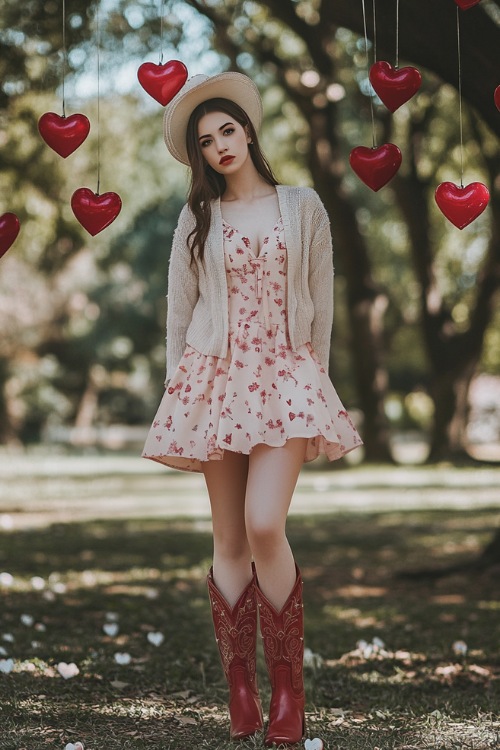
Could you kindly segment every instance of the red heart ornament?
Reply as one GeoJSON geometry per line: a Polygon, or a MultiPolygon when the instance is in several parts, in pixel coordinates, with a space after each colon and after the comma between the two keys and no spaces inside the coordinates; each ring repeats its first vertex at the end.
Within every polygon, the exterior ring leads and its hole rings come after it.
{"type": "Polygon", "coordinates": [[[497,86],[494,92],[494,101],[497,108],[500,112],[500,85],[498,86],[497,86]]]}
{"type": "Polygon", "coordinates": [[[84,188],[80,188],[75,191],[71,199],[71,206],[76,218],[85,229],[93,236],[97,234],[111,224],[119,214],[122,206],[121,196],[111,191],[101,195],[94,194],[90,189],[84,188]]]}
{"type": "Polygon", "coordinates": [[[350,154],[350,164],[353,170],[364,183],[373,190],[377,191],[382,187],[389,182],[396,173],[401,165],[402,157],[400,149],[395,145],[391,143],[387,143],[377,148],[370,148],[362,146],[355,147],[350,154]]]}
{"type": "Polygon", "coordinates": [[[396,111],[400,106],[413,97],[420,87],[422,82],[421,74],[417,68],[410,66],[399,69],[394,68],[391,64],[385,61],[378,61],[371,66],[369,75],[370,81],[374,89],[386,107],[392,112],[396,111]]]}
{"type": "Polygon", "coordinates": [[[439,208],[448,220],[461,230],[472,222],[484,211],[488,204],[490,196],[488,189],[483,183],[478,182],[474,182],[464,187],[458,186],[450,182],[444,182],[437,186],[435,193],[435,199],[439,208]]]}
{"type": "Polygon", "coordinates": [[[0,257],[2,257],[8,250],[14,242],[20,230],[20,223],[18,217],[13,213],[9,212],[0,216],[0,257]]]}
{"type": "Polygon", "coordinates": [[[38,123],[38,127],[40,134],[46,143],[55,151],[64,158],[74,152],[83,142],[86,138],[90,130],[90,123],[87,117],[82,114],[74,114],[68,117],[62,117],[52,112],[48,112],[41,116],[38,123]]]}
{"type": "Polygon", "coordinates": [[[456,4],[463,10],[469,9],[480,2],[480,0],[455,0],[456,4]]]}
{"type": "Polygon", "coordinates": [[[143,63],[139,68],[137,73],[139,82],[146,92],[164,106],[170,102],[179,91],[187,80],[188,74],[186,66],[180,61],[173,60],[159,65],[149,62],[143,63]]]}

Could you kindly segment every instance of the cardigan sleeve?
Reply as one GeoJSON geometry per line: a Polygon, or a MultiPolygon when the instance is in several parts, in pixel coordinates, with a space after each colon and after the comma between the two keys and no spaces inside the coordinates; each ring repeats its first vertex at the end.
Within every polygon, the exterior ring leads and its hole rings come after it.
{"type": "Polygon", "coordinates": [[[186,344],[186,333],[192,318],[193,311],[199,296],[198,269],[196,262],[191,263],[191,256],[188,244],[188,237],[194,226],[191,213],[187,205],[182,209],[174,235],[169,265],[168,280],[167,309],[166,338],[166,383],[171,379],[182,357],[186,344]]]}
{"type": "Polygon", "coordinates": [[[330,227],[329,217],[320,199],[316,196],[317,200],[311,222],[312,232],[310,249],[309,272],[309,288],[314,307],[314,315],[311,333],[311,343],[323,366],[328,371],[333,318],[334,296],[334,275],[332,241],[330,227]]]}

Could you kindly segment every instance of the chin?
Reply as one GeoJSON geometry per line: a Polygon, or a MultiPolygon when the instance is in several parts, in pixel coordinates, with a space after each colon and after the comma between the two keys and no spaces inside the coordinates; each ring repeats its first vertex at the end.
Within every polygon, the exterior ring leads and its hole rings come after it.
{"type": "Polygon", "coordinates": [[[219,165],[216,166],[215,169],[218,173],[224,176],[228,174],[232,174],[236,172],[240,169],[241,165],[242,164],[237,164],[233,163],[226,167],[219,165]]]}

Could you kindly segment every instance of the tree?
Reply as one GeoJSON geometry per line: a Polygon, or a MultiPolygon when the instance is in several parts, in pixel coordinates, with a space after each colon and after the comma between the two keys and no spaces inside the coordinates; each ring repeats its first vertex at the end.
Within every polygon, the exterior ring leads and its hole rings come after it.
{"type": "MultiPolygon", "coordinates": [[[[428,197],[430,187],[438,183],[439,172],[435,173],[431,184],[428,175],[423,175],[418,165],[419,155],[425,135],[426,121],[435,115],[434,104],[429,104],[427,111],[418,118],[410,118],[407,146],[408,169],[398,176],[396,194],[398,203],[408,225],[412,260],[420,286],[420,312],[423,334],[431,376],[430,389],[434,404],[435,415],[430,456],[431,460],[452,459],[467,459],[465,448],[468,417],[468,389],[480,361],[486,332],[493,319],[499,285],[500,263],[500,192],[493,188],[491,197],[492,232],[488,242],[483,263],[475,278],[475,293],[467,304],[467,311],[458,324],[453,315],[453,307],[463,295],[456,295],[455,299],[446,301],[436,278],[436,260],[432,237],[432,225],[428,197]]],[[[500,172],[500,149],[487,134],[479,134],[475,116],[471,115],[476,145],[485,147],[481,155],[490,185],[494,186],[496,177],[500,172]]]]}
{"type": "MultiPolygon", "coordinates": [[[[335,227],[336,251],[341,271],[346,277],[352,352],[359,402],[364,415],[364,437],[368,459],[383,460],[389,457],[387,422],[383,411],[388,379],[384,361],[384,315],[388,306],[388,293],[374,282],[368,246],[357,221],[355,204],[345,190],[345,146],[337,101],[328,96],[328,86],[335,81],[338,68],[338,48],[334,41],[339,25],[363,34],[362,5],[341,0],[334,3],[295,2],[291,0],[269,0],[249,4],[240,2],[210,3],[186,0],[213,23],[215,46],[230,59],[232,67],[239,67],[242,50],[250,52],[277,79],[308,124],[310,132],[308,163],[313,181],[327,207],[335,227]],[[301,42],[292,55],[287,54],[272,21],[301,42]],[[318,74],[312,85],[305,84],[302,74],[309,69],[318,74]]],[[[500,260],[498,211],[499,191],[494,179],[500,158],[498,148],[491,148],[484,165],[492,181],[492,236],[480,276],[477,297],[467,330],[457,332],[443,299],[437,301],[434,264],[438,249],[432,245],[429,197],[433,183],[420,177],[416,141],[431,121],[431,107],[427,116],[417,113],[408,140],[410,168],[406,175],[394,180],[395,193],[408,228],[415,272],[421,288],[421,325],[432,376],[430,390],[436,407],[430,459],[463,455],[468,385],[480,358],[485,331],[491,321],[500,280],[500,260]]],[[[458,85],[456,7],[453,1],[438,3],[426,0],[406,3],[401,12],[400,50],[407,60],[421,64],[453,86],[458,85]]],[[[500,134],[500,119],[493,101],[493,91],[498,83],[494,52],[500,44],[498,17],[479,6],[460,16],[462,31],[463,95],[495,133],[500,134]]],[[[379,1],[377,9],[377,41],[379,52],[394,49],[396,37],[394,3],[379,1]]],[[[480,145],[488,137],[477,128],[475,134],[480,145]]],[[[374,28],[370,8],[368,14],[368,29],[374,28]]],[[[390,130],[386,117],[383,126],[390,130]]]]}
{"type": "MultiPolygon", "coordinates": [[[[0,308],[3,326],[0,338],[0,442],[39,440],[46,426],[82,422],[82,414],[90,414],[91,397],[96,396],[100,420],[145,421],[153,406],[144,394],[148,384],[156,384],[156,399],[163,380],[164,360],[154,342],[163,341],[164,310],[150,298],[163,299],[169,246],[158,233],[160,229],[168,239],[172,233],[182,171],[171,169],[165,181],[164,149],[161,134],[161,111],[136,99],[108,92],[101,104],[101,190],[118,190],[125,206],[118,220],[104,234],[90,240],[70,211],[69,200],[76,187],[96,185],[96,98],[76,99],[75,79],[97,61],[92,23],[94,9],[83,1],[70,4],[66,21],[67,46],[66,95],[67,115],[80,106],[91,119],[91,133],[80,149],[64,161],[44,144],[37,131],[38,117],[48,109],[61,113],[62,37],[61,4],[31,1],[23,5],[7,0],[0,9],[0,119],[3,126],[0,147],[1,212],[12,209],[21,217],[21,235],[0,265],[0,308]],[[106,378],[98,377],[105,370],[106,378]]],[[[112,14],[106,19],[113,32],[100,43],[128,50],[130,39],[121,34],[120,45],[116,40],[122,17],[112,14]]],[[[156,39],[154,32],[141,35],[145,44],[156,39]]],[[[100,51],[104,74],[110,56],[100,51]]]]}
{"type": "MultiPolygon", "coordinates": [[[[437,143],[442,152],[450,152],[451,171],[457,170],[451,146],[458,138],[452,126],[455,103],[443,81],[456,85],[456,7],[453,0],[407,0],[400,12],[400,55],[425,67],[423,94],[406,106],[404,118],[390,117],[375,103],[378,139],[394,138],[402,147],[405,164],[391,185],[375,195],[356,181],[347,166],[351,146],[370,142],[370,112],[363,44],[345,28],[363,33],[362,3],[279,0],[253,1],[231,0],[171,0],[163,24],[165,39],[178,49],[178,57],[194,52],[192,24],[185,11],[190,8],[212,24],[212,39],[197,39],[196,51],[212,46],[222,55],[220,67],[238,68],[255,76],[262,89],[293,103],[288,133],[292,133],[293,167],[317,187],[333,220],[340,293],[345,299],[357,401],[364,415],[363,431],[369,460],[390,460],[388,421],[383,407],[390,383],[387,348],[403,326],[408,328],[404,295],[399,291],[402,255],[395,259],[383,254],[384,227],[392,224],[407,237],[420,294],[420,335],[428,360],[426,384],[435,401],[434,458],[462,451],[466,413],[462,408],[469,381],[481,354],[483,339],[495,308],[498,285],[498,144],[492,133],[499,133],[500,120],[491,95],[497,83],[493,51],[499,48],[498,0],[491,0],[461,14],[464,99],[471,104],[471,114],[466,113],[466,157],[494,187],[491,208],[465,237],[477,239],[477,233],[492,231],[488,251],[474,276],[479,292],[468,289],[460,300],[438,288],[436,266],[457,231],[438,228],[431,192],[436,181],[449,178],[440,164],[436,148],[429,149],[431,168],[424,168],[421,143],[437,143]],[[465,298],[466,315],[457,323],[455,310],[465,298]],[[448,140],[436,138],[432,132],[445,128],[448,140]]],[[[33,0],[22,5],[6,0],[0,12],[4,30],[0,32],[0,117],[9,124],[7,141],[0,153],[0,182],[14,203],[4,209],[18,210],[23,220],[23,273],[32,273],[34,286],[43,280],[54,304],[35,344],[23,331],[10,337],[0,365],[0,378],[8,379],[14,361],[18,361],[31,349],[50,357],[50,339],[62,360],[73,346],[69,298],[60,298],[53,292],[74,260],[86,252],[86,237],[67,210],[61,171],[36,134],[36,116],[54,104],[48,97],[60,80],[61,8],[54,4],[33,0]],[[43,200],[44,211],[33,217],[26,206],[43,200]]],[[[103,46],[113,53],[113,63],[159,48],[158,8],[147,0],[116,0],[107,10],[102,22],[103,46]]],[[[107,143],[113,179],[119,176],[134,200],[128,214],[132,237],[139,228],[145,248],[162,187],[137,200],[131,164],[111,129],[107,143]]],[[[93,7],[78,2],[70,8],[68,35],[70,74],[92,63],[91,26],[93,7]]],[[[146,153],[147,136],[131,117],[136,101],[121,105],[117,97],[107,100],[117,110],[114,125],[134,143],[145,137],[135,153],[143,169],[160,169],[146,153]]],[[[377,54],[395,62],[395,4],[388,0],[377,0],[377,54]]],[[[106,240],[91,243],[100,253],[95,273],[114,274],[107,238],[116,236],[112,227],[106,240]]],[[[114,311],[113,284],[98,280],[85,290],[98,295],[103,310],[114,311]]],[[[71,397],[74,412],[87,387],[83,376],[71,397]]],[[[373,28],[372,4],[366,2],[369,37],[373,28]]],[[[93,174],[93,164],[79,163],[79,175],[93,174]]],[[[283,116],[271,108],[268,127],[283,116]]],[[[6,394],[0,401],[0,413],[8,414],[6,394]]],[[[106,338],[106,326],[97,323],[98,335],[106,338]]],[[[129,227],[118,241],[127,246],[129,227]]],[[[131,261],[142,272],[140,254],[131,261]]],[[[160,111],[151,127],[160,129],[160,111]]],[[[88,374],[92,363],[78,368],[88,374]]],[[[418,338],[415,321],[411,336],[418,338]]]]}
{"type": "MultiPolygon", "coordinates": [[[[463,64],[463,97],[477,112],[494,133],[500,136],[500,121],[493,99],[493,93],[499,82],[498,64],[496,55],[500,42],[500,25],[499,21],[500,3],[496,0],[489,0],[465,11],[459,11],[461,32],[461,48],[463,64]]],[[[441,79],[454,87],[458,86],[456,24],[457,6],[453,0],[447,0],[437,3],[432,0],[409,0],[401,6],[400,21],[400,52],[402,57],[433,72],[441,79]]],[[[353,3],[348,0],[338,0],[333,3],[322,3],[323,21],[330,26],[343,26],[363,35],[363,22],[360,3],[353,3]]],[[[378,0],[376,5],[377,39],[381,49],[392,61],[396,35],[394,3],[389,0],[378,0]]],[[[372,40],[373,19],[371,4],[367,2],[368,34],[372,40]]],[[[273,5],[281,5],[280,0],[274,0],[273,5]]],[[[284,2],[285,7],[294,3],[284,2]]]]}

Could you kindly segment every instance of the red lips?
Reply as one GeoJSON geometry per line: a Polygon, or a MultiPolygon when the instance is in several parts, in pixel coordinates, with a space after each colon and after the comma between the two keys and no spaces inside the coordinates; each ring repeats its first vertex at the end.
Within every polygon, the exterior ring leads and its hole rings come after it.
{"type": "Polygon", "coordinates": [[[220,165],[224,165],[233,161],[235,157],[234,156],[226,155],[222,157],[219,162],[220,165]]]}

